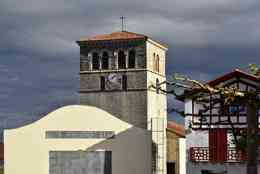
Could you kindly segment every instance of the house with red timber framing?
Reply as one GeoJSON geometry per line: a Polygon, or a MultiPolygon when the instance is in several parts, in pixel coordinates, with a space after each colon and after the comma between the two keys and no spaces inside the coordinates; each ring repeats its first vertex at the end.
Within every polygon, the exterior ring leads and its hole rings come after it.
{"type": "MultiPolygon", "coordinates": [[[[243,141],[247,126],[247,116],[246,107],[241,104],[233,104],[227,105],[222,102],[214,102],[222,96],[219,94],[207,94],[207,95],[194,91],[188,91],[180,99],[184,101],[185,105],[185,115],[186,113],[185,121],[186,137],[187,159],[187,174],[220,174],[224,173],[231,174],[242,174],[246,173],[246,163],[247,157],[246,152],[239,150],[234,142],[235,138],[243,141]]],[[[253,91],[260,87],[258,79],[256,76],[242,71],[236,68],[235,70],[206,83],[212,87],[222,87],[235,88],[241,91],[253,91]]],[[[257,113],[260,117],[260,110],[258,109],[257,113]]],[[[259,170],[260,168],[260,162],[259,164],[259,170]]]]}

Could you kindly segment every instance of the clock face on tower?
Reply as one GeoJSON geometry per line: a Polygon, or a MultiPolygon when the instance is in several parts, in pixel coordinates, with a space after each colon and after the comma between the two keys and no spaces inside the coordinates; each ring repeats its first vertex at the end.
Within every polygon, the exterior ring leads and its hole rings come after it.
{"type": "Polygon", "coordinates": [[[111,90],[121,90],[122,88],[122,75],[116,74],[117,73],[113,73],[109,74],[106,78],[106,89],[111,90]]]}

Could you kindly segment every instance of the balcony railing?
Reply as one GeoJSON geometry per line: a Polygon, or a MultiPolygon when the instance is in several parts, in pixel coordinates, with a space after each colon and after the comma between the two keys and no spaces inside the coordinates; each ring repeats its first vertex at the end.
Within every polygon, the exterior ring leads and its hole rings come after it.
{"type": "MultiPolygon", "coordinates": [[[[210,159],[209,148],[207,147],[191,147],[189,150],[189,160],[193,162],[208,162],[212,161],[210,159]]],[[[236,150],[236,148],[228,148],[227,151],[227,156],[225,161],[221,161],[224,163],[225,162],[235,163],[239,162],[245,162],[247,159],[246,154],[242,152],[236,150]]],[[[260,161],[260,158],[257,159],[260,161]]]]}

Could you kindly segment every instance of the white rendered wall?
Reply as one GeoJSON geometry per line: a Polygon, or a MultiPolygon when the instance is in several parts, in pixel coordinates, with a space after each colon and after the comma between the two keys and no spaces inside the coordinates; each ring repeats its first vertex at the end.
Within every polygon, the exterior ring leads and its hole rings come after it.
{"type": "Polygon", "coordinates": [[[185,138],[179,138],[179,174],[186,174],[186,142],[185,138]]]}
{"type": "MultiPolygon", "coordinates": [[[[208,147],[208,131],[194,131],[189,128],[190,123],[192,118],[192,116],[186,116],[185,119],[185,128],[187,131],[185,132],[187,132],[185,136],[186,136],[186,146],[187,150],[191,147],[208,147]]],[[[185,105],[185,112],[186,114],[190,113],[191,115],[192,108],[192,104],[191,100],[185,100],[184,107],[185,105]]]]}
{"type": "Polygon", "coordinates": [[[159,74],[165,76],[165,72],[166,58],[166,54],[167,48],[150,39],[149,38],[146,42],[146,47],[147,65],[147,69],[152,71],[156,71],[154,69],[154,58],[153,60],[154,54],[159,56],[159,74]]]}
{"type": "Polygon", "coordinates": [[[5,130],[4,133],[5,174],[15,174],[19,173],[24,174],[49,174],[49,151],[72,151],[85,150],[89,151],[102,150],[112,151],[112,173],[115,174],[151,174],[151,133],[143,129],[134,127],[127,123],[120,120],[106,112],[95,107],[83,106],[78,106],[68,106],[54,111],[38,121],[34,123],[17,129],[5,130]],[[109,139],[46,139],[45,135],[46,131],[115,131],[115,138],[109,139]]]}
{"type": "MultiPolygon", "coordinates": [[[[146,40],[146,46],[147,68],[147,88],[149,89],[147,93],[147,113],[148,129],[153,128],[153,142],[157,144],[164,144],[157,146],[157,155],[164,159],[157,161],[158,168],[164,172],[158,171],[157,174],[166,174],[166,164],[167,158],[166,136],[167,114],[167,99],[165,94],[161,93],[157,94],[155,89],[150,87],[153,85],[156,86],[156,81],[158,78],[159,82],[163,82],[166,80],[165,73],[165,64],[166,54],[167,48],[166,48],[150,39],[146,40]],[[159,72],[154,71],[154,54],[159,56],[159,72]],[[153,126],[150,124],[153,119],[153,126]],[[157,122],[156,118],[160,118],[157,122]],[[155,131],[162,131],[160,133],[155,131]]],[[[166,85],[161,85],[162,89],[166,89],[166,85]]]]}

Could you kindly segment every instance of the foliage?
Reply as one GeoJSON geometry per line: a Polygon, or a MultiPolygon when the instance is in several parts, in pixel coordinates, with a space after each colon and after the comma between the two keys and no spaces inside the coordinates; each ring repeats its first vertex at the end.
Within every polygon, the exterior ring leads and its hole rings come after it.
{"type": "Polygon", "coordinates": [[[249,69],[250,73],[256,75],[260,69],[258,68],[256,64],[249,64],[249,69]]]}
{"type": "Polygon", "coordinates": [[[239,137],[237,140],[236,147],[237,151],[239,151],[246,152],[247,142],[247,141],[246,137],[242,136],[243,137],[239,137]]]}

